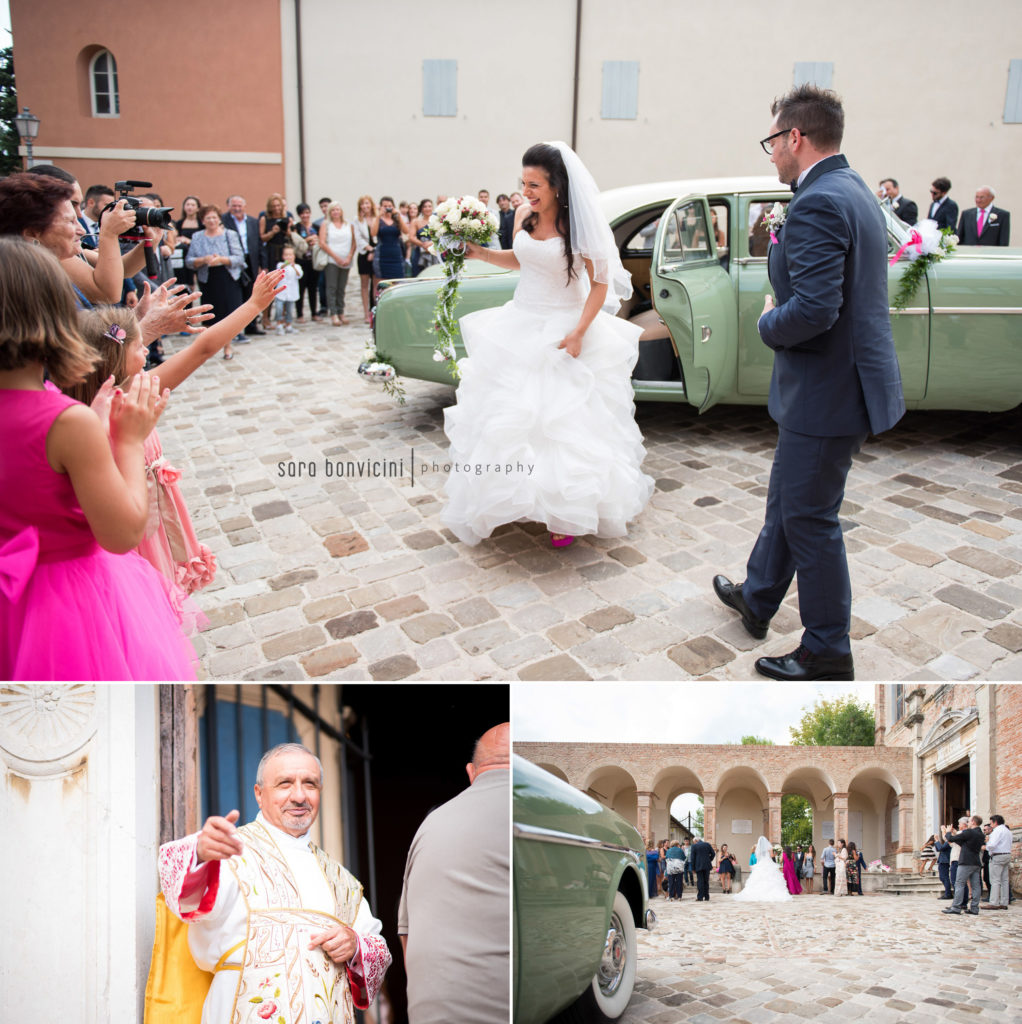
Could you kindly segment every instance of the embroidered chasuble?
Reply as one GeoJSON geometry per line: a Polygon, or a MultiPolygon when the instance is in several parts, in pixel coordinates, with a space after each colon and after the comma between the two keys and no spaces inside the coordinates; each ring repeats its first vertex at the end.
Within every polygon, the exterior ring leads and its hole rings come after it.
{"type": "Polygon", "coordinates": [[[296,838],[270,825],[260,813],[254,822],[237,829],[245,848],[242,854],[221,862],[195,863],[197,834],[160,847],[160,878],[168,910],[188,924],[188,946],[196,965],[213,976],[202,1009],[201,1024],[354,1024],[354,1007],[365,1008],[374,999],[391,960],[379,920],[373,917],[356,878],[304,837],[296,838]],[[358,950],[348,965],[334,963],[319,947],[308,949],[310,937],[341,924],[351,927],[358,937],[358,950]]]}

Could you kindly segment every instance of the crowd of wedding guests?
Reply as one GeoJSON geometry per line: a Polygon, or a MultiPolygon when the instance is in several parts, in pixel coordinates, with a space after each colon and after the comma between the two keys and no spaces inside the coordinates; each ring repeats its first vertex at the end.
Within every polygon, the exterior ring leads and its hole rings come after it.
{"type": "MultiPolygon", "coordinates": [[[[822,877],[820,894],[845,895],[862,895],[861,875],[868,865],[854,842],[830,839],[821,857],[813,844],[775,847],[770,855],[780,866],[789,892],[793,895],[814,894],[816,876],[822,877]]],[[[668,900],[681,899],[685,885],[692,885],[695,880],[693,840],[669,840],[647,848],[647,876],[649,883],[649,896],[665,895],[668,900]]],[[[733,893],[736,878],[740,884],[742,871],[738,854],[725,845],[703,844],[712,847],[712,857],[709,863],[710,876],[724,895],[733,893]]],[[[756,848],[753,844],[749,857],[749,869],[756,864],[756,848]]]]}
{"type": "MultiPolygon", "coordinates": [[[[277,334],[297,333],[296,325],[329,320],[334,327],[347,323],[346,292],[352,270],[359,276],[363,318],[369,322],[375,281],[416,276],[439,259],[425,231],[433,209],[449,197],[396,202],[387,194],[378,200],[367,194],[359,197],[348,217],[342,204],[325,195],[318,200],[318,217],[308,203],[300,202],[292,211],[282,193],[272,193],[257,212],[251,211],[245,195],[229,195],[220,206],[192,194],[183,198],[169,229],[152,233],[159,273],[152,280],[159,285],[172,277],[191,288],[198,287],[213,306],[213,322],[221,320],[250,297],[253,280],[260,270],[284,269],[285,289],[273,305],[231,340],[238,345],[275,327],[277,334]]],[[[100,183],[85,190],[79,215],[83,249],[96,251],[107,237],[101,229],[104,215],[110,224],[122,206],[111,187],[100,183]]],[[[492,205],[489,190],[481,189],[477,197],[497,216],[500,226],[493,248],[511,248],[515,209],[524,201],[520,192],[500,193],[492,205]]],[[[119,303],[133,308],[142,294],[147,274],[140,271],[123,279],[119,303]]],[[[140,197],[145,205],[163,206],[163,200],[156,192],[140,197]]],[[[157,342],[151,348],[151,365],[159,365],[163,352],[157,342]]],[[[234,358],[231,346],[226,347],[223,358],[234,358]]]]}
{"type": "MultiPolygon", "coordinates": [[[[963,816],[956,826],[943,826],[926,840],[920,852],[919,875],[936,874],[944,887],[938,898],[953,901],[944,913],[962,913],[971,900],[970,915],[983,910],[1004,910],[1013,899],[1007,877],[1013,838],[1002,815],[992,814],[986,824],[980,816],[963,816]]],[[[838,896],[863,895],[862,877],[869,867],[856,842],[830,838],[819,854],[814,844],[775,846],[770,855],[779,864],[789,892],[793,895],[820,893],[838,896]],[[820,889],[814,889],[819,876],[820,889]]],[[[693,840],[685,839],[648,844],[646,855],[649,899],[663,895],[668,901],[682,900],[684,888],[695,883],[693,840]]],[[[697,837],[695,842],[712,848],[712,858],[706,862],[722,896],[734,892],[734,880],[742,881],[738,855],[726,845],[705,844],[697,837]]],[[[756,864],[756,848],[753,844],[749,858],[749,869],[756,864]]]]}

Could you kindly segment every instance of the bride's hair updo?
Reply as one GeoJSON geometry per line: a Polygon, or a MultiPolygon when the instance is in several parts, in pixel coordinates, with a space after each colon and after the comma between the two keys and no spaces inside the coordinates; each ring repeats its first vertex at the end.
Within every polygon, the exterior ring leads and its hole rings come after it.
{"type": "MultiPolygon", "coordinates": [[[[560,151],[554,146],[544,143],[539,143],[530,147],[524,154],[522,160],[522,167],[538,167],[545,171],[558,202],[556,221],[556,227],[563,240],[567,267],[567,279],[569,284],[577,276],[570,244],[569,189],[568,174],[560,151]]],[[[531,236],[538,222],[538,214],[532,211],[522,222],[522,226],[531,236]]]]}

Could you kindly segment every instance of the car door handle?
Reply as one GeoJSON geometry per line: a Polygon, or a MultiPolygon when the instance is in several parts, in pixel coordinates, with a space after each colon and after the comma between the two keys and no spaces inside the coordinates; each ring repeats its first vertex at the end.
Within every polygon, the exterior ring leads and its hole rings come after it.
{"type": "Polygon", "coordinates": [[[710,338],[712,334],[712,328],[707,325],[703,325],[701,329],[701,339],[702,343],[706,343],[710,338]]]}

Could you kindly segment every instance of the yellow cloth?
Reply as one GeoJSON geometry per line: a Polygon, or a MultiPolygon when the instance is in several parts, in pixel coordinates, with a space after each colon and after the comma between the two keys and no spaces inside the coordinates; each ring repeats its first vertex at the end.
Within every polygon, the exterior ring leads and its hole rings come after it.
{"type": "Polygon", "coordinates": [[[169,911],[162,893],[156,899],[156,926],[152,960],[145,993],[144,1024],[200,1024],[204,1002],[214,975],[199,968],[192,957],[188,944],[188,926],[169,911]]]}

